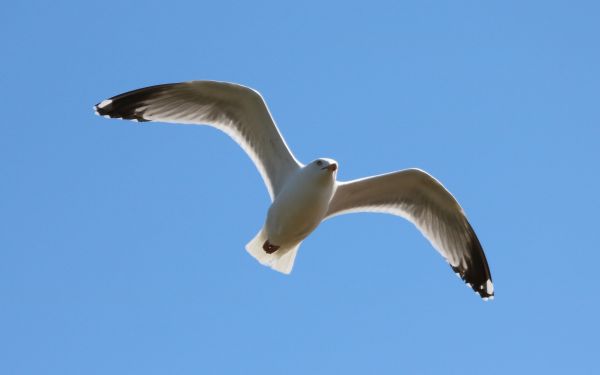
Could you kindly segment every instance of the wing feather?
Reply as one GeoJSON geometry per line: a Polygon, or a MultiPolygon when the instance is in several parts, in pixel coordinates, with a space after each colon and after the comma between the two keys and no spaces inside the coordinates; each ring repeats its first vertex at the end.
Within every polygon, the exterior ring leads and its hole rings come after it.
{"type": "Polygon", "coordinates": [[[105,117],[126,119],[143,122],[151,121],[212,126],[226,133],[240,145],[253,161],[261,174],[272,199],[278,194],[290,174],[301,166],[289,149],[275,124],[263,99],[259,93],[249,88],[235,84],[211,81],[193,81],[153,86],[131,91],[103,101],[95,106],[96,113],[105,117]]]}
{"type": "Polygon", "coordinates": [[[412,222],[431,243],[436,250],[448,261],[454,271],[484,299],[493,298],[494,293],[491,275],[483,249],[474,231],[467,219],[460,205],[442,184],[425,172],[417,169],[410,169],[347,182],[339,184],[333,197],[326,218],[353,212],[377,212],[388,213],[400,216],[412,222]]]}

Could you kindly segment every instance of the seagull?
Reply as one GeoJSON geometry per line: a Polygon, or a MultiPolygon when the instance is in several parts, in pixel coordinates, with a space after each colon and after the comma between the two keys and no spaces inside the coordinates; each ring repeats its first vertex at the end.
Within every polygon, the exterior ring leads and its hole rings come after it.
{"type": "Polygon", "coordinates": [[[290,274],[301,242],[324,221],[335,216],[355,212],[379,212],[399,216],[412,222],[446,260],[456,274],[484,300],[493,299],[494,289],[488,264],[482,247],[462,208],[450,192],[436,179],[420,169],[409,169],[348,181],[337,181],[338,162],[329,158],[319,158],[305,165],[295,158],[278,129],[260,93],[248,87],[232,83],[213,81],[190,81],[178,83],[156,85],[131,91],[106,99],[94,106],[97,115],[141,122],[148,121],[212,126],[224,132],[239,144],[252,160],[263,178],[272,202],[268,210],[264,224],[258,233],[246,246],[246,250],[262,264],[282,273],[290,274]]]}

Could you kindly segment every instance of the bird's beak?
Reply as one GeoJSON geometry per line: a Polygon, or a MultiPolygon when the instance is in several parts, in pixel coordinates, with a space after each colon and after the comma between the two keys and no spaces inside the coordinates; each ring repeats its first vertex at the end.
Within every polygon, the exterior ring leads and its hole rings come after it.
{"type": "Polygon", "coordinates": [[[334,163],[320,169],[326,169],[330,171],[331,172],[333,172],[337,170],[337,164],[334,163]]]}

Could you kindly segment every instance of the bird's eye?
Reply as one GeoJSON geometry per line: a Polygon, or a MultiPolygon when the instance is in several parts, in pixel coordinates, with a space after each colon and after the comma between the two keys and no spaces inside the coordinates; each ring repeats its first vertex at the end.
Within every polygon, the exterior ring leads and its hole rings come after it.
{"type": "Polygon", "coordinates": [[[315,163],[319,166],[322,166],[323,165],[323,161],[319,160],[315,163]]]}

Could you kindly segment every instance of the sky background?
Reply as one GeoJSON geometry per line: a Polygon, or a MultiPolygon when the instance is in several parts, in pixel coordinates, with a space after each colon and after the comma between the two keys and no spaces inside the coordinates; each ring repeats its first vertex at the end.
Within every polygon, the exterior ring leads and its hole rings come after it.
{"type": "Polygon", "coordinates": [[[600,4],[596,1],[410,1],[370,2],[60,1],[13,1],[3,4],[0,19],[0,109],[2,113],[0,144],[0,373],[8,375],[181,374],[442,374],[599,374],[600,303],[598,299],[600,154],[600,4]],[[495,284],[496,300],[484,303],[454,275],[450,268],[413,226],[399,217],[374,214],[347,215],[325,222],[302,244],[292,276],[281,275],[259,265],[243,248],[262,226],[270,201],[260,176],[244,153],[228,137],[212,128],[126,122],[95,117],[91,106],[105,98],[143,86],[197,79],[233,81],[261,91],[288,143],[301,162],[329,156],[340,162],[339,179],[346,180],[411,167],[421,167],[443,182],[463,206],[484,247],[495,284]]]}

